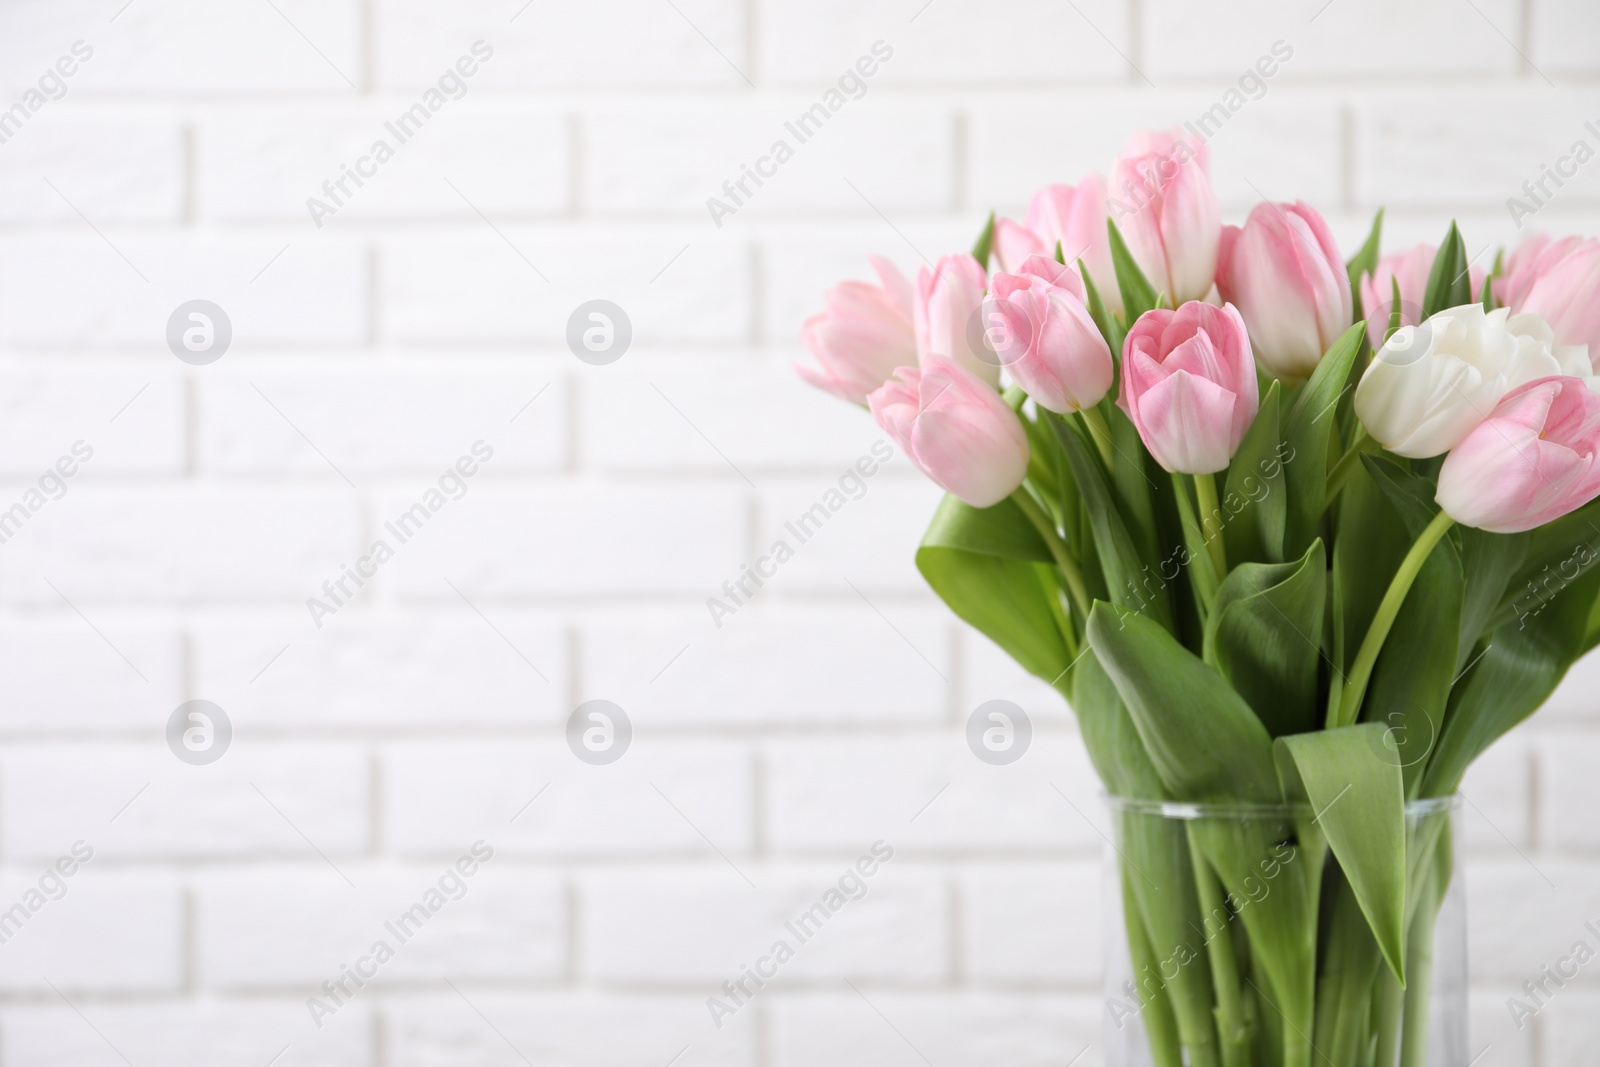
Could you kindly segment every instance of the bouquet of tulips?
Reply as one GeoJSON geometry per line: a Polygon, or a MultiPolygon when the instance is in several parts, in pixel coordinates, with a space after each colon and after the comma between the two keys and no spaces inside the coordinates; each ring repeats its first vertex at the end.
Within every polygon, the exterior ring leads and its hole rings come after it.
{"type": "Polygon", "coordinates": [[[1177,132],[1136,134],[1109,174],[1038,191],[1023,223],[991,216],[971,255],[949,255],[919,270],[915,286],[885,260],[873,260],[881,284],[843,282],[802,332],[818,366],[798,368],[807,381],[866,408],[917,467],[947,492],[915,557],[922,575],[952,610],[1068,699],[1104,787],[1113,797],[1284,812],[1224,828],[1147,822],[1123,827],[1123,904],[1132,961],[1146,974],[1213,922],[1226,929],[1137,989],[1150,1060],[1161,1067],[1420,1065],[1427,1061],[1430,935],[1452,871],[1450,829],[1407,822],[1408,804],[1454,795],[1470,762],[1546,700],[1569,666],[1599,641],[1600,400],[1590,354],[1600,358],[1600,241],[1533,239],[1479,270],[1453,224],[1441,245],[1380,256],[1382,212],[1355,257],[1345,262],[1323,218],[1306,203],[1260,203],[1240,227],[1222,225],[1205,146],[1177,132]],[[1297,857],[1264,900],[1244,908],[1246,881],[1289,846],[1297,857]]]}

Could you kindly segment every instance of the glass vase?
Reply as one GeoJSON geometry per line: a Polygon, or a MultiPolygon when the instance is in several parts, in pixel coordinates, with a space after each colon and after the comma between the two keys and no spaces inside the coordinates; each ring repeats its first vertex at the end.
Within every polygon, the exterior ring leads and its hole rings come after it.
{"type": "Polygon", "coordinates": [[[1406,808],[1407,878],[1403,988],[1386,959],[1353,891],[1309,809],[1290,806],[1203,805],[1108,798],[1114,828],[1106,858],[1106,976],[1104,1029],[1107,1067],[1467,1067],[1467,974],[1464,887],[1457,861],[1456,797],[1412,802],[1406,808]]]}

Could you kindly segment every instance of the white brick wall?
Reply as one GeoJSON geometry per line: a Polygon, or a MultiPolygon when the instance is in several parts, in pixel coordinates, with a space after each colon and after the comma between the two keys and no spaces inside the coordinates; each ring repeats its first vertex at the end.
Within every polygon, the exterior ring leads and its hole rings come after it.
{"type": "MultiPolygon", "coordinates": [[[[1391,247],[1438,238],[1453,213],[1474,250],[1517,234],[1503,203],[1600,118],[1600,18],[1588,0],[1078,0],[602,0],[581,4],[398,0],[8,0],[0,5],[0,105],[10,106],[80,40],[93,52],[0,149],[0,502],[9,505],[80,439],[95,455],[0,553],[0,905],[14,900],[79,839],[95,856],[0,954],[0,1066],[126,1064],[318,1067],[501,1065],[748,1067],[1099,1063],[1101,828],[1094,778],[1060,700],[951,618],[923,588],[910,555],[937,495],[897,458],[720,629],[704,607],[881,437],[866,419],[795,381],[796,331],[830,284],[882,251],[905,266],[969,244],[988,208],[1019,213],[1033,187],[1104,166],[1133,127],[1198,119],[1280,38],[1295,54],[1212,142],[1218,190],[1233,221],[1262,195],[1314,201],[1351,250],[1386,204],[1391,247]],[[718,1030],[705,1000],[878,838],[896,855],[753,1003],[718,1030]],[[865,90],[720,229],[703,205],[879,39],[893,49],[865,90]],[[319,1030],[305,1005],[479,839],[495,858],[319,1030]],[[304,607],[480,439],[495,456],[320,629],[304,607]],[[452,100],[319,227],[304,206],[481,39],[493,50],[452,100]],[[960,733],[970,709],[993,697],[1021,702],[1038,728],[1032,753],[1010,768],[972,760],[960,733]],[[634,747],[612,767],[580,764],[563,740],[568,712],[593,697],[618,701],[633,719],[634,747]],[[193,697],[219,702],[236,729],[232,750],[210,767],[179,763],[162,740],[172,709],[193,697]],[[232,348],[210,367],[181,364],[165,348],[168,315],[195,297],[218,302],[233,323],[232,348]],[[626,308],[633,347],[611,367],[580,364],[563,342],[573,308],[598,297],[626,308]]],[[[1512,1025],[1504,1000],[1600,920],[1597,662],[1588,662],[1540,719],[1491,752],[1466,783],[1475,1045],[1484,1067],[1596,1063],[1600,971],[1588,970],[1524,1031],[1512,1025]]],[[[1544,229],[1600,233],[1600,162],[1537,216],[1544,229]]]]}

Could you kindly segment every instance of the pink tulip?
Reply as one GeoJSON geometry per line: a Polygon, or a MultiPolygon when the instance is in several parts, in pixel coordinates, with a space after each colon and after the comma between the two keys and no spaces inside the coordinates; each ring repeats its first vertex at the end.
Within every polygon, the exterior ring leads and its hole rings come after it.
{"type": "Polygon", "coordinates": [[[1466,436],[1447,456],[1439,474],[1436,501],[1456,522],[1497,533],[1513,533],[1535,528],[1572,511],[1600,495],[1600,398],[1581,379],[1556,375],[1525,384],[1505,396],[1488,419],[1466,436]]]}
{"type": "Polygon", "coordinates": [[[1332,234],[1323,218],[1310,206],[1298,201],[1292,204],[1261,203],[1251,210],[1244,227],[1223,227],[1216,280],[1220,297],[1237,306],[1249,329],[1257,359],[1272,376],[1295,382],[1309,377],[1330,345],[1352,322],[1352,299],[1347,270],[1332,234]]]}
{"type": "Polygon", "coordinates": [[[942,256],[934,269],[919,269],[914,314],[916,346],[919,362],[926,367],[931,356],[940,356],[952,359],[993,388],[999,382],[999,360],[982,345],[982,324],[978,312],[983,301],[986,284],[984,269],[970,254],[942,256]]]}
{"type": "Polygon", "coordinates": [[[801,331],[802,341],[820,365],[820,370],[798,363],[795,369],[805,381],[851,402],[865,406],[867,395],[885,382],[896,368],[916,362],[917,352],[912,320],[914,299],[911,284],[891,261],[873,256],[870,260],[882,283],[879,287],[863,281],[846,281],[834,287],[825,297],[825,311],[806,320],[801,331]]]}
{"type": "Polygon", "coordinates": [[[1204,145],[1170,133],[1150,131],[1134,135],[1113,167],[1107,204],[1132,254],[1154,287],[1164,292],[1170,305],[1203,298],[1210,292],[1216,271],[1221,225],[1219,203],[1210,183],[1208,154],[1204,145]]]}
{"type": "Polygon", "coordinates": [[[1113,365],[1110,349],[1084,304],[1085,288],[1075,269],[1040,255],[1030,257],[1016,274],[996,274],[991,281],[991,302],[985,307],[991,323],[990,342],[1013,379],[1040,405],[1048,410],[1065,414],[1098,403],[1112,385],[1113,365]]]}
{"type": "Polygon", "coordinates": [[[1129,331],[1124,345],[1119,406],[1131,418],[1150,453],[1168,471],[1196,474],[1213,473],[1226,468],[1258,410],[1259,396],[1255,365],[1244,321],[1233,305],[1215,306],[1194,300],[1174,310],[1158,309],[1143,314],[1129,331]]]}
{"type": "Polygon", "coordinates": [[[1026,475],[1030,453],[1027,438],[1019,417],[990,386],[948,358],[932,354],[918,367],[903,367],[867,399],[875,420],[931,480],[971,506],[983,508],[999,503],[1019,487],[1026,475]]]}
{"type": "Polygon", "coordinates": [[[1600,239],[1565,238],[1556,242],[1542,234],[1525,241],[1510,256],[1504,274],[1495,280],[1495,292],[1500,301],[1515,312],[1533,312],[1548,321],[1559,344],[1587,345],[1591,362],[1600,369],[1600,239]]]}
{"type": "Polygon", "coordinates": [[[1024,225],[1003,218],[996,221],[994,248],[1000,271],[1016,274],[1031,254],[1054,258],[1058,243],[1068,264],[1081,258],[1108,308],[1120,314],[1122,306],[1111,258],[1107,229],[1106,180],[1102,175],[1090,174],[1076,187],[1059,183],[1039,189],[1031,199],[1024,225]]]}
{"type": "MultiPolygon", "coordinates": [[[[1380,257],[1375,272],[1363,274],[1359,282],[1364,315],[1368,323],[1368,335],[1374,350],[1381,348],[1388,330],[1393,310],[1393,282],[1398,279],[1401,299],[1401,325],[1419,325],[1422,320],[1422,309],[1432,265],[1437,255],[1437,248],[1427,244],[1420,244],[1409,250],[1380,257]]],[[[1469,274],[1472,293],[1480,294],[1484,276],[1483,268],[1471,267],[1469,274]]]]}

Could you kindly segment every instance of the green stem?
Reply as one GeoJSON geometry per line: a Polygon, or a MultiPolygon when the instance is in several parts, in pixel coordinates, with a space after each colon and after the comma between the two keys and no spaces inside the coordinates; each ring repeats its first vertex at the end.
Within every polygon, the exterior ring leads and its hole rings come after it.
{"type": "Polygon", "coordinates": [[[1361,455],[1380,447],[1362,425],[1358,431],[1356,439],[1349,448],[1340,458],[1329,473],[1326,484],[1325,509],[1332,504],[1359,463],[1361,455]]]}
{"type": "Polygon", "coordinates": [[[1193,475],[1206,543],[1219,582],[1226,577],[1228,570],[1225,548],[1222,539],[1222,517],[1213,473],[1193,475]]]}
{"type": "Polygon", "coordinates": [[[1379,972],[1375,1003],[1376,1056],[1374,1062],[1379,1067],[1395,1067],[1399,1057],[1404,991],[1389,968],[1384,965],[1379,972]]]}
{"type": "Polygon", "coordinates": [[[1328,729],[1353,725],[1356,721],[1371,673],[1397,615],[1415,579],[1434,548],[1455,522],[1442,510],[1430,523],[1402,561],[1368,629],[1344,685],[1340,704],[1329,708],[1328,729]]]}
{"type": "Polygon", "coordinates": [[[1111,431],[1104,417],[1096,407],[1091,406],[1080,409],[1079,413],[1088,427],[1095,444],[1108,471],[1114,469],[1113,445],[1111,431]]]}
{"type": "Polygon", "coordinates": [[[1091,606],[1079,567],[1068,551],[1053,522],[1025,488],[1019,488],[1010,496],[1036,528],[1062,573],[1080,616],[1086,620],[1091,606]]]}
{"type": "Polygon", "coordinates": [[[1241,999],[1241,986],[1229,922],[1231,918],[1224,904],[1216,877],[1202,855],[1197,840],[1190,832],[1190,850],[1201,913],[1202,934],[1215,988],[1216,1004],[1214,1012],[1220,1039],[1220,1048],[1223,1067],[1249,1067],[1249,1054],[1253,1033],[1247,1023],[1241,999]],[[1212,929],[1213,919],[1217,922],[1216,930],[1212,929]]]}
{"type": "Polygon", "coordinates": [[[1191,582],[1200,605],[1202,622],[1208,617],[1213,603],[1218,581],[1209,551],[1202,547],[1204,536],[1195,514],[1188,487],[1181,474],[1173,473],[1172,478],[1180,520],[1189,557],[1187,561],[1191,582]]]}

